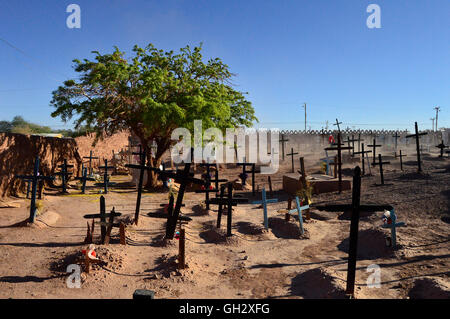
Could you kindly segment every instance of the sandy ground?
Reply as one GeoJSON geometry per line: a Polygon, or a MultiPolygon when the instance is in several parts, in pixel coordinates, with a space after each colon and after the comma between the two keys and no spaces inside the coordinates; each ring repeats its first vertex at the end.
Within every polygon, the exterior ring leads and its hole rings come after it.
{"type": "MultiPolygon", "coordinates": [[[[311,209],[312,218],[304,223],[306,234],[299,237],[298,219],[293,218],[287,223],[281,210],[287,208],[287,195],[280,190],[283,172],[290,172],[290,162],[287,158],[281,171],[272,177],[277,203],[269,205],[269,230],[263,228],[263,210],[257,205],[247,204],[238,206],[233,213],[233,237],[225,238],[226,216],[222,218],[221,230],[215,229],[217,206],[205,215],[199,214],[195,208],[205,196],[191,192],[186,194],[182,214],[193,218],[186,226],[186,260],[189,268],[177,271],[178,240],[174,239],[165,248],[160,245],[165,228],[165,219],[146,216],[150,212],[161,211],[160,204],[168,202],[166,193],[143,193],[139,226],[129,225],[126,230],[128,246],[120,245],[116,228],[110,245],[97,245],[97,256],[106,263],[83,275],[81,288],[68,288],[66,268],[71,263],[83,264],[78,258],[87,245],[83,244],[87,227],[82,215],[99,211],[99,189],[90,187],[87,195],[80,195],[73,181],[70,195],[59,195],[56,190],[46,190],[43,213],[34,227],[10,227],[28,217],[29,200],[13,198],[8,202],[11,207],[0,208],[0,298],[131,298],[135,289],[155,290],[155,298],[343,298],[346,281],[348,240],[350,221],[346,212],[321,212],[311,209]]],[[[398,248],[394,250],[386,246],[385,238],[390,232],[382,227],[382,212],[361,215],[355,293],[357,298],[450,298],[449,264],[450,248],[449,236],[450,202],[450,158],[438,159],[433,155],[424,157],[424,174],[415,174],[414,158],[406,159],[404,172],[400,171],[397,163],[386,167],[385,177],[387,186],[373,186],[380,181],[378,172],[373,176],[363,177],[361,202],[366,203],[382,203],[394,205],[398,220],[408,225],[397,230],[398,248]],[[377,264],[381,272],[381,288],[367,287],[368,265],[377,264]]],[[[133,215],[136,198],[135,189],[126,186],[130,176],[113,176],[121,187],[115,187],[105,196],[107,211],[113,207],[125,217],[133,215]]],[[[341,193],[323,194],[312,197],[314,203],[350,203],[351,191],[341,193]]],[[[221,177],[236,179],[240,169],[228,169],[221,172],[221,177]]],[[[319,169],[316,161],[307,161],[307,171],[311,173],[319,169]]],[[[258,176],[257,183],[261,189],[267,181],[267,176],[258,176]]],[[[97,225],[93,236],[98,243],[100,230],[97,225]]],[[[352,166],[346,165],[345,174],[350,175],[352,166]]],[[[240,192],[255,201],[250,192],[240,192]]]]}

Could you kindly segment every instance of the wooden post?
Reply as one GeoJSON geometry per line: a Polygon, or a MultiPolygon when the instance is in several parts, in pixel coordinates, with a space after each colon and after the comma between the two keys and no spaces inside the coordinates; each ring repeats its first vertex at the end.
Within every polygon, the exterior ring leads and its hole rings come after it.
{"type": "Polygon", "coordinates": [[[121,222],[119,227],[120,239],[120,244],[122,245],[126,245],[126,239],[125,228],[125,224],[122,222],[121,222]]]}
{"type": "Polygon", "coordinates": [[[227,221],[227,237],[233,236],[232,235],[232,229],[231,231],[232,225],[232,210],[233,202],[232,193],[233,189],[232,187],[232,183],[229,183],[228,186],[228,202],[227,206],[228,210],[227,221]]]}
{"type": "Polygon", "coordinates": [[[101,243],[103,244],[105,240],[106,232],[106,227],[105,222],[106,224],[106,217],[105,219],[106,210],[105,199],[102,195],[100,198],[100,216],[101,214],[100,220],[102,224],[101,225],[101,243]]]}
{"type": "Polygon", "coordinates": [[[178,269],[184,269],[185,267],[185,229],[180,228],[179,244],[179,248],[178,265],[178,269]]]}
{"type": "Polygon", "coordinates": [[[269,187],[270,197],[273,197],[273,192],[272,187],[271,176],[268,176],[268,181],[269,187]]]}
{"type": "Polygon", "coordinates": [[[358,165],[354,171],[353,183],[352,202],[352,210],[350,230],[348,264],[346,293],[353,297],[354,297],[355,273],[356,269],[357,249],[359,224],[360,206],[361,179],[361,171],[358,165]]]}

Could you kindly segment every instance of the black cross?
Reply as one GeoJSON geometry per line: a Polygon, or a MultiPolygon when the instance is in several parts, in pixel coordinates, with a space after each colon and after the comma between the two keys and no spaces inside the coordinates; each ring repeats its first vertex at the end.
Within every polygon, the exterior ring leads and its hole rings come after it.
{"type": "Polygon", "coordinates": [[[105,242],[105,238],[109,243],[109,238],[112,227],[119,227],[119,224],[115,224],[114,222],[114,218],[122,215],[121,214],[121,213],[115,211],[114,206],[110,213],[106,213],[106,210],[105,199],[102,195],[100,198],[100,213],[98,214],[89,214],[82,216],[86,219],[91,219],[100,218],[101,232],[101,243],[104,244],[105,242]],[[108,222],[106,222],[106,218],[109,218],[108,222]]]}
{"type": "Polygon", "coordinates": [[[146,158],[146,152],[141,152],[141,149],[138,154],[134,152],[131,154],[135,155],[139,155],[140,157],[140,165],[130,164],[126,164],[125,167],[136,169],[139,169],[139,178],[137,190],[137,196],[135,212],[135,217],[134,222],[137,226],[138,224],[139,216],[141,200],[142,190],[143,185],[144,171],[148,168],[145,166],[146,158]]]}
{"type": "MultiPolygon", "coordinates": [[[[354,154],[361,154],[362,166],[362,176],[366,175],[365,174],[365,155],[373,151],[368,150],[370,151],[365,151],[364,148],[364,143],[361,143],[362,147],[362,151],[358,152],[354,152],[354,154]]],[[[370,165],[369,162],[368,164],[370,165]]]]}
{"type": "Polygon", "coordinates": [[[349,147],[342,147],[343,144],[341,142],[341,134],[339,131],[337,138],[337,143],[335,147],[329,147],[324,149],[327,150],[337,150],[338,153],[337,158],[338,173],[339,183],[339,193],[343,192],[342,191],[342,153],[341,155],[342,150],[347,149],[349,149],[349,147]]]}
{"type": "Polygon", "coordinates": [[[376,163],[372,163],[372,166],[374,166],[378,165],[380,170],[381,185],[385,185],[384,183],[383,166],[385,164],[390,164],[390,162],[383,162],[382,159],[382,155],[380,154],[378,154],[378,162],[376,163]]]}
{"type": "Polygon", "coordinates": [[[278,141],[281,143],[282,149],[282,159],[284,162],[285,156],[285,143],[290,140],[289,139],[285,139],[284,134],[281,134],[281,139],[278,141]]]}
{"type": "Polygon", "coordinates": [[[82,181],[82,194],[85,194],[86,182],[87,180],[91,181],[95,181],[95,179],[87,176],[87,168],[83,167],[82,170],[82,177],[76,177],[75,180],[79,180],[82,181]]]}
{"type": "Polygon", "coordinates": [[[209,202],[209,193],[217,193],[219,189],[215,188],[211,188],[211,174],[210,169],[212,166],[216,166],[216,164],[214,163],[201,163],[200,166],[205,167],[206,167],[206,173],[202,176],[204,180],[204,189],[198,190],[196,190],[196,193],[205,193],[205,197],[206,209],[208,210],[210,209],[209,202]]]}
{"type": "Polygon", "coordinates": [[[348,146],[349,147],[350,147],[350,143],[352,143],[351,150],[349,148],[349,154],[353,155],[351,156],[353,157],[355,153],[355,152],[354,148],[355,144],[356,141],[360,141],[360,139],[356,139],[355,140],[354,135],[352,135],[352,139],[351,140],[348,136],[347,139],[347,140],[343,142],[347,142],[348,146]]]}
{"type": "Polygon", "coordinates": [[[215,204],[219,205],[218,218],[217,225],[220,229],[220,220],[222,212],[222,205],[226,205],[228,210],[227,215],[227,237],[233,236],[231,231],[232,223],[232,206],[236,206],[240,203],[247,203],[249,199],[239,198],[233,198],[233,187],[232,183],[229,183],[221,185],[220,196],[217,198],[213,198],[209,200],[209,204],[215,204]],[[224,190],[227,186],[227,194],[225,199],[224,190]]]}
{"type": "Polygon", "coordinates": [[[337,122],[332,125],[337,125],[338,131],[338,133],[342,132],[340,130],[340,124],[342,124],[342,122],[339,122],[337,118],[336,121],[337,122]]]}
{"type": "Polygon", "coordinates": [[[393,135],[394,139],[395,147],[395,157],[397,157],[397,152],[398,138],[401,136],[397,134],[399,133],[396,130],[395,135],[393,135]]]}
{"type": "Polygon", "coordinates": [[[82,158],[89,159],[89,171],[91,176],[93,175],[92,160],[93,159],[98,159],[98,157],[94,157],[93,155],[93,151],[91,149],[90,154],[90,156],[86,157],[86,156],[82,158]]]}
{"type": "Polygon", "coordinates": [[[360,211],[373,212],[385,210],[392,210],[394,206],[388,205],[382,205],[374,204],[362,205],[360,204],[361,192],[361,170],[358,165],[354,170],[353,181],[352,200],[352,204],[337,204],[321,206],[312,205],[313,207],[319,210],[333,211],[340,212],[350,210],[352,211],[351,216],[349,243],[347,278],[346,293],[353,297],[354,293],[355,276],[357,256],[358,239],[359,221],[360,211]]]}
{"type": "Polygon", "coordinates": [[[374,136],[373,140],[373,144],[371,145],[367,145],[368,147],[372,147],[373,151],[372,149],[373,157],[373,162],[371,163],[375,163],[376,161],[376,149],[377,147],[381,147],[383,145],[377,145],[376,143],[376,139],[374,136]]]}
{"type": "Polygon", "coordinates": [[[358,144],[358,152],[361,151],[361,142],[365,140],[363,139],[361,139],[361,133],[358,134],[358,140],[357,138],[358,144]]]}
{"type": "Polygon", "coordinates": [[[29,219],[30,223],[34,223],[36,210],[36,197],[37,185],[38,181],[43,180],[54,180],[54,176],[45,176],[39,175],[39,165],[40,161],[38,155],[35,160],[34,166],[33,175],[29,176],[25,175],[17,175],[14,177],[28,181],[31,181],[32,185],[31,196],[30,211],[30,215],[29,219]]]}
{"type": "Polygon", "coordinates": [[[423,132],[424,133],[419,133],[418,129],[418,125],[416,121],[415,124],[415,134],[407,135],[406,138],[408,138],[415,137],[416,141],[417,162],[418,164],[418,172],[422,172],[420,154],[420,148],[419,137],[423,135],[427,135],[429,133],[423,132]]]}
{"type": "Polygon", "coordinates": [[[256,168],[256,164],[254,163],[249,163],[245,162],[245,157],[244,159],[244,163],[237,163],[238,166],[242,166],[243,168],[243,170],[240,176],[242,183],[243,187],[244,186],[247,178],[247,173],[251,173],[252,175],[252,195],[255,196],[255,173],[257,173],[256,168]],[[248,166],[252,167],[250,171],[246,170],[247,165],[248,166]]]}
{"type": "Polygon", "coordinates": [[[108,192],[108,187],[109,185],[113,185],[116,183],[113,183],[109,182],[108,169],[113,169],[116,167],[112,166],[108,166],[108,160],[106,159],[104,159],[104,166],[100,166],[97,168],[105,170],[104,171],[104,182],[102,183],[97,183],[96,185],[100,186],[104,186],[104,193],[107,194],[108,192]]]}
{"type": "Polygon", "coordinates": [[[444,151],[444,149],[448,147],[448,146],[445,145],[443,139],[440,144],[436,146],[436,147],[440,149],[440,156],[438,157],[443,157],[444,151]]]}
{"type": "Polygon", "coordinates": [[[216,193],[219,188],[219,183],[228,182],[228,180],[226,179],[219,179],[218,165],[217,167],[216,165],[215,175],[214,179],[211,179],[211,183],[215,183],[215,187],[216,191],[216,193]]]}
{"type": "Polygon", "coordinates": [[[75,166],[73,165],[68,165],[66,159],[64,159],[63,164],[58,166],[58,168],[61,168],[61,171],[54,174],[55,175],[60,175],[61,177],[62,183],[61,188],[62,186],[62,193],[68,193],[66,187],[67,189],[67,183],[70,176],[70,175],[74,174],[72,172],[68,172],[68,168],[72,168],[75,166]]]}
{"type": "Polygon", "coordinates": [[[175,207],[172,212],[170,206],[169,209],[171,213],[168,219],[166,229],[166,239],[173,239],[176,227],[176,223],[178,219],[185,191],[188,183],[193,183],[201,185],[206,184],[203,180],[192,177],[190,173],[190,167],[191,163],[185,163],[184,170],[180,171],[174,172],[163,171],[157,168],[150,167],[146,167],[146,169],[156,172],[160,177],[167,178],[172,178],[181,185],[179,188],[175,207]]]}
{"type": "Polygon", "coordinates": [[[398,156],[400,160],[400,167],[403,172],[403,162],[402,158],[407,156],[406,154],[402,154],[402,153],[401,149],[399,152],[399,156],[398,156]]]}
{"type": "Polygon", "coordinates": [[[287,156],[291,156],[291,161],[292,173],[294,173],[295,172],[294,167],[294,155],[297,155],[298,153],[299,152],[294,153],[293,148],[291,148],[291,153],[286,154],[287,156]]]}

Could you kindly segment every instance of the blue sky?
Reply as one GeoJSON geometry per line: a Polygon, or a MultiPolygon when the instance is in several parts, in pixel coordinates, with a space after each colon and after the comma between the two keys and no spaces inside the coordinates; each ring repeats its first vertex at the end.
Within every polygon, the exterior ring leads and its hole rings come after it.
{"type": "Polygon", "coordinates": [[[193,46],[203,42],[204,58],[220,57],[236,75],[233,80],[238,90],[248,92],[260,122],[259,127],[297,129],[304,129],[304,112],[301,104],[307,103],[308,127],[319,129],[338,118],[346,126],[358,128],[414,129],[414,121],[419,121],[419,128],[431,128],[431,118],[435,116],[434,106],[440,106],[439,127],[450,127],[450,0],[413,1],[347,0],[246,1],[224,0],[147,1],[129,0],[64,1],[60,0],[0,0],[0,120],[10,120],[16,115],[23,115],[27,120],[57,128],[71,128],[57,119],[51,118],[51,92],[66,79],[74,77],[71,61],[75,58],[92,58],[91,50],[107,53],[116,45],[123,51],[130,52],[134,44],[144,46],[149,43],[166,50],[176,50],[189,44],[193,46]],[[69,29],[66,25],[66,8],[71,2],[81,6],[81,29],[69,29]],[[373,2],[381,7],[381,29],[370,29],[366,26],[367,6],[373,2]]]}

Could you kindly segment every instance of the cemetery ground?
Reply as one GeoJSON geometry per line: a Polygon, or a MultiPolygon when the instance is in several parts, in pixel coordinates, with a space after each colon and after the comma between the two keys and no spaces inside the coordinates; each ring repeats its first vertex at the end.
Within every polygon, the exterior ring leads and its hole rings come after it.
{"type": "MultiPolygon", "coordinates": [[[[66,268],[69,264],[83,264],[81,251],[89,246],[84,243],[87,229],[85,215],[99,213],[100,189],[89,182],[85,195],[80,194],[75,181],[70,180],[67,195],[58,194],[59,189],[44,189],[43,212],[33,226],[15,225],[29,217],[29,201],[24,198],[9,198],[0,210],[0,298],[131,298],[135,289],[147,289],[155,291],[155,298],[340,298],[345,296],[350,218],[350,212],[329,212],[310,209],[310,220],[304,220],[305,235],[300,236],[298,220],[294,214],[289,221],[285,221],[288,195],[282,191],[282,175],[291,172],[290,160],[286,159],[278,173],[271,176],[274,196],[279,202],[268,204],[269,229],[265,231],[263,221],[263,209],[258,204],[240,204],[233,208],[232,237],[225,237],[227,217],[225,212],[222,218],[221,231],[216,229],[217,205],[211,205],[211,211],[205,213],[198,208],[206,195],[189,191],[185,194],[182,215],[193,219],[183,226],[186,232],[186,269],[177,269],[178,242],[176,238],[163,247],[161,239],[164,235],[166,219],[146,214],[164,211],[160,204],[168,203],[168,192],[143,192],[139,225],[126,224],[127,245],[119,245],[118,228],[113,228],[109,245],[97,245],[101,227],[95,224],[94,237],[97,257],[106,263],[93,266],[89,274],[82,273],[81,289],[68,288],[66,268]]],[[[399,221],[406,222],[406,227],[397,228],[397,248],[393,249],[385,244],[390,231],[381,227],[383,211],[371,213],[362,212],[360,217],[355,292],[355,298],[450,298],[450,268],[450,159],[433,156],[423,156],[423,174],[418,174],[414,156],[403,159],[403,173],[397,160],[390,159],[392,164],[384,167],[385,186],[375,186],[379,181],[378,168],[372,167],[372,176],[362,177],[361,203],[381,203],[393,205],[399,221]],[[381,267],[381,288],[369,288],[366,280],[371,274],[366,267],[375,263],[381,267]]],[[[129,175],[111,176],[111,181],[118,183],[105,194],[107,213],[113,208],[123,214],[119,218],[126,222],[134,217],[136,192],[129,175]]],[[[312,196],[313,204],[351,203],[352,191],[343,191],[312,196]]],[[[259,189],[253,198],[250,190],[235,190],[252,200],[260,200],[262,186],[271,199],[266,175],[257,174],[256,184],[259,189]]],[[[220,169],[220,178],[235,180],[243,168],[230,165],[228,169],[220,169]]],[[[318,161],[304,153],[307,173],[318,172],[318,161]]],[[[360,165],[356,162],[343,164],[343,176],[350,177],[355,166],[360,165]]]]}

